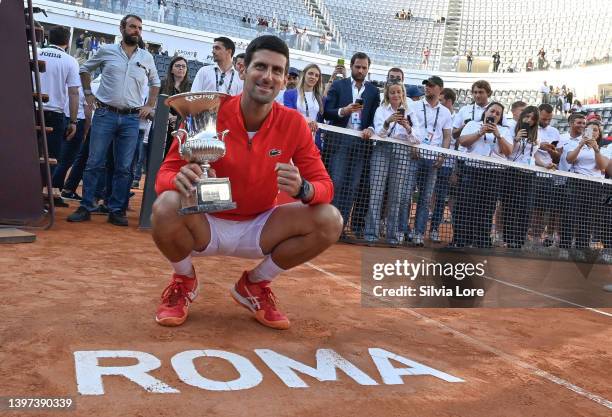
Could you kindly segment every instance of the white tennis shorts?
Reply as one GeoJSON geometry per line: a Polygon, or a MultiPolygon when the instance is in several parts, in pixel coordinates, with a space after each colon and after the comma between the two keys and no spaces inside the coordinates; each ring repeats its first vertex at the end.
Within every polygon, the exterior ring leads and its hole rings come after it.
{"type": "Polygon", "coordinates": [[[193,251],[191,256],[207,256],[220,255],[254,259],[261,258],[265,256],[260,247],[260,241],[261,233],[269,217],[276,207],[262,213],[252,220],[236,221],[221,219],[211,215],[205,214],[207,220],[210,226],[211,236],[211,240],[207,247],[202,251],[193,251]]]}

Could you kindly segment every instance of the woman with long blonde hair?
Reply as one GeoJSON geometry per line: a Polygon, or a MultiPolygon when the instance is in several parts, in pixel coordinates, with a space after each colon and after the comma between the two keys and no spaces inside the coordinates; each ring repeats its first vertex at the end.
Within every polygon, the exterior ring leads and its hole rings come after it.
{"type": "Polygon", "coordinates": [[[317,120],[322,120],[323,108],[323,93],[322,74],[318,65],[314,64],[309,64],[303,70],[298,80],[297,88],[292,90],[287,90],[284,95],[284,106],[298,110],[306,119],[313,134],[317,131],[317,120]]]}
{"type": "Polygon", "coordinates": [[[412,190],[416,169],[416,163],[411,157],[411,146],[419,142],[412,132],[413,127],[412,122],[418,120],[407,105],[405,86],[400,83],[386,83],[383,102],[375,112],[373,133],[382,138],[391,138],[396,141],[379,140],[375,142],[370,161],[370,193],[369,204],[365,226],[365,240],[371,243],[377,242],[381,239],[382,209],[386,189],[388,189],[387,195],[386,226],[385,236],[387,244],[396,245],[400,243],[399,230],[400,207],[406,190],[412,190]]]}

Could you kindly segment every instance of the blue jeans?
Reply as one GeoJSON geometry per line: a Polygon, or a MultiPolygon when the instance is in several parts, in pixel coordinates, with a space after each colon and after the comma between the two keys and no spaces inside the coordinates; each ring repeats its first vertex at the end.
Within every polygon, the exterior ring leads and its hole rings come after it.
{"type": "Polygon", "coordinates": [[[411,182],[416,168],[415,160],[410,159],[410,149],[406,146],[392,143],[378,142],[374,147],[370,162],[370,191],[369,206],[365,224],[365,239],[370,240],[376,240],[380,238],[381,213],[386,190],[387,188],[386,223],[386,239],[390,241],[399,241],[398,231],[399,225],[400,207],[406,182],[411,182]]]}
{"type": "MultiPolygon", "coordinates": [[[[52,183],[54,188],[58,188],[61,190],[64,186],[67,172],[73,164],[84,140],[85,119],[80,120],[78,120],[76,133],[72,139],[70,140],[63,139],[61,145],[61,150],[57,166],[56,166],[53,174],[52,183]]],[[[68,123],[70,119],[66,119],[66,123],[68,123]]]]}
{"type": "Polygon", "coordinates": [[[424,235],[426,230],[429,214],[429,209],[437,174],[437,168],[434,167],[435,160],[422,158],[418,160],[417,179],[417,184],[419,191],[419,196],[417,206],[415,229],[416,234],[420,235],[424,235]]]}
{"type": "Polygon", "coordinates": [[[330,176],[334,185],[334,195],[333,205],[338,208],[346,224],[349,218],[359,186],[366,158],[366,145],[361,138],[348,135],[331,135],[326,138],[326,150],[330,168],[330,176]]]}
{"type": "Polygon", "coordinates": [[[146,155],[147,149],[147,144],[144,143],[144,139],[145,129],[139,129],[138,144],[132,164],[132,172],[133,180],[140,181],[142,175],[142,171],[146,155]]]}
{"type": "Polygon", "coordinates": [[[91,130],[89,155],[83,178],[83,199],[80,205],[90,211],[96,208],[95,194],[97,185],[104,176],[107,153],[111,144],[113,145],[114,165],[114,170],[112,182],[112,191],[108,203],[109,211],[114,212],[122,212],[127,203],[131,174],[131,164],[138,140],[139,114],[120,115],[104,108],[98,108],[93,117],[91,130]]]}
{"type": "MultiPolygon", "coordinates": [[[[410,220],[412,208],[412,196],[416,183],[419,160],[414,159],[410,159],[409,169],[406,176],[401,194],[399,221],[400,234],[410,234],[410,220]]],[[[415,148],[409,148],[409,152],[411,155],[415,148]]]]}
{"type": "Polygon", "coordinates": [[[434,192],[436,199],[433,211],[430,227],[430,231],[438,230],[439,226],[443,219],[444,211],[446,204],[446,199],[449,189],[449,179],[452,172],[452,168],[448,166],[443,166],[438,171],[434,192]]]}

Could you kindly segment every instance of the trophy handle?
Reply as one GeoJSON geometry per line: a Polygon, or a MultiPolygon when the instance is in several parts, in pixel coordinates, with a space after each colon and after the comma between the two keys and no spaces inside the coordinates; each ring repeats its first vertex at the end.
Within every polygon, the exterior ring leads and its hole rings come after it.
{"type": "Polygon", "coordinates": [[[187,139],[188,135],[188,132],[184,129],[181,128],[177,130],[170,133],[175,138],[176,138],[179,143],[179,145],[183,145],[187,139]]]}
{"type": "Polygon", "coordinates": [[[227,128],[226,130],[225,130],[221,132],[220,133],[220,137],[218,137],[219,140],[224,141],[224,138],[229,131],[227,128]]]}
{"type": "Polygon", "coordinates": [[[172,132],[171,131],[172,138],[173,137],[178,141],[179,145],[178,149],[179,151],[179,155],[183,157],[183,153],[182,148],[188,137],[188,132],[184,129],[181,128],[177,130],[172,132]]]}

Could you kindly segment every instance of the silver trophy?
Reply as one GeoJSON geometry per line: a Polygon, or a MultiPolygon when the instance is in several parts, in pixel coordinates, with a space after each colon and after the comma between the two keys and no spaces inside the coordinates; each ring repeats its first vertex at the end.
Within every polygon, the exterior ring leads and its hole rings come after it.
{"type": "Polygon", "coordinates": [[[229,131],[217,132],[217,118],[219,107],[227,94],[215,92],[197,92],[177,94],[166,99],[165,104],[173,108],[183,118],[182,127],[172,133],[179,143],[179,153],[185,161],[201,164],[202,172],[200,177],[195,183],[195,190],[189,198],[183,197],[182,206],[178,213],[182,214],[209,213],[228,210],[236,208],[236,203],[232,201],[232,196],[229,178],[209,178],[210,163],[216,161],[224,156],[226,152],[226,146],[223,140],[225,136],[229,131]]]}

